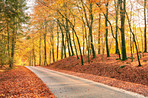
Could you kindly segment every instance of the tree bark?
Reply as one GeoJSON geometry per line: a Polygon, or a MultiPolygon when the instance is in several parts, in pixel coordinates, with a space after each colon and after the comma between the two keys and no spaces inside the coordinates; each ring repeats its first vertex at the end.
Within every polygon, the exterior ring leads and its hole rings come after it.
{"type": "Polygon", "coordinates": [[[99,12],[99,24],[98,37],[98,54],[100,54],[100,47],[101,47],[100,45],[101,41],[100,43],[101,39],[101,35],[100,37],[101,31],[101,14],[99,12]]]}
{"type": "Polygon", "coordinates": [[[125,35],[125,16],[126,4],[126,0],[120,0],[120,10],[121,24],[121,34],[122,48],[122,60],[126,60],[127,59],[126,52],[126,48],[125,35]]]}
{"type": "Polygon", "coordinates": [[[41,39],[42,41],[41,37],[41,33],[40,31],[40,35],[39,44],[39,66],[41,66],[41,39]]]}
{"type": "Polygon", "coordinates": [[[147,23],[146,16],[146,5],[147,7],[146,2],[147,4],[146,0],[144,0],[144,25],[145,23],[144,32],[144,46],[145,44],[144,52],[147,52],[147,35],[146,37],[147,26],[146,21],[147,23]]]}
{"type": "Polygon", "coordinates": [[[59,49],[59,35],[58,26],[58,22],[57,25],[57,61],[58,59],[59,51],[58,53],[59,49]]]}
{"type": "Polygon", "coordinates": [[[44,26],[45,26],[44,39],[44,66],[47,66],[47,59],[46,46],[46,41],[47,29],[47,25],[46,20],[44,26]]]}
{"type": "Polygon", "coordinates": [[[108,1],[106,4],[106,12],[105,25],[106,31],[105,35],[106,45],[106,49],[107,57],[110,57],[109,49],[108,44],[108,27],[107,23],[108,15],[108,1]]]}

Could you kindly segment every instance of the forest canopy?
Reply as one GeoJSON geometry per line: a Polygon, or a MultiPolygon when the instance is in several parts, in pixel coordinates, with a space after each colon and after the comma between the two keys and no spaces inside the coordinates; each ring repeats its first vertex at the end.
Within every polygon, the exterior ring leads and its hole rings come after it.
{"type": "Polygon", "coordinates": [[[15,64],[30,65],[34,66],[39,65],[44,65],[46,66],[58,60],[65,58],[76,55],[77,59],[81,59],[81,64],[84,65],[83,59],[83,55],[87,55],[89,64],[90,62],[90,58],[96,58],[97,54],[105,55],[109,57],[113,54],[117,54],[118,56],[117,60],[122,60],[131,59],[133,62],[133,53],[136,53],[138,61],[138,65],[136,66],[141,66],[140,57],[142,57],[138,54],[143,54],[147,52],[147,35],[148,5],[147,7],[148,1],[144,0],[31,0],[28,1],[24,0],[2,0],[0,3],[0,53],[0,63],[1,67],[5,65],[9,65],[11,69],[15,64]],[[31,14],[27,13],[27,2],[34,2],[33,8],[31,14]],[[130,53],[130,56],[126,55],[130,53]]]}

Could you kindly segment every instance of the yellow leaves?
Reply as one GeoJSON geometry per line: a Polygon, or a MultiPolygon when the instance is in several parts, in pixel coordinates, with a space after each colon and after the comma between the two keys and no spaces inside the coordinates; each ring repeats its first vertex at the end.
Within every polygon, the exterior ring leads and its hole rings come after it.
{"type": "Polygon", "coordinates": [[[61,4],[65,2],[65,0],[55,0],[55,4],[61,4]]]}

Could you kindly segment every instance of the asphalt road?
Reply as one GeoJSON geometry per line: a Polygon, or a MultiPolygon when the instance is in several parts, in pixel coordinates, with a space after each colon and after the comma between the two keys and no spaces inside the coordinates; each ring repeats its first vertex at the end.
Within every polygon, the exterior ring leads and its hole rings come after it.
{"type": "Polygon", "coordinates": [[[41,67],[39,67],[27,66],[28,70],[29,69],[37,75],[47,86],[51,90],[53,94],[59,98],[147,98],[142,95],[139,95],[139,94],[127,91],[113,87],[109,86],[89,80],[74,76],[59,72],[51,70],[41,67]]]}

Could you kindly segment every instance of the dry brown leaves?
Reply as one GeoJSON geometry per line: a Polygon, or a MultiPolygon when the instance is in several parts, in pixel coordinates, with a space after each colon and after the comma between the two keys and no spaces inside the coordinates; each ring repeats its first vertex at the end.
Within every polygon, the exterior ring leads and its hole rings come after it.
{"type": "Polygon", "coordinates": [[[25,98],[27,97],[36,98],[44,97],[49,98],[55,98],[54,96],[49,90],[46,86],[36,75],[26,68],[24,67],[17,67],[17,68],[10,70],[6,72],[1,72],[0,75],[0,98],[19,98],[17,97],[25,98]]]}

